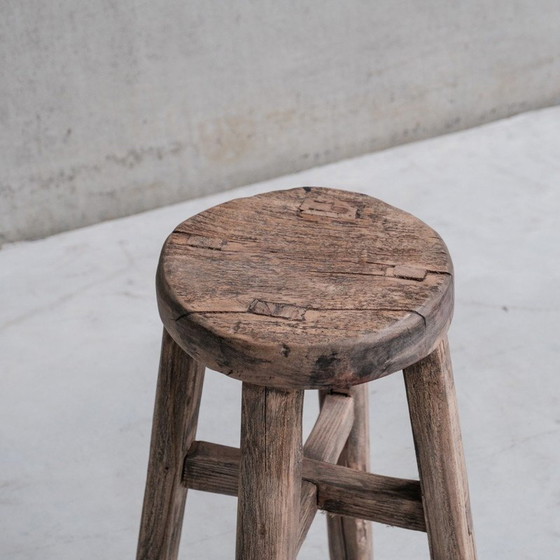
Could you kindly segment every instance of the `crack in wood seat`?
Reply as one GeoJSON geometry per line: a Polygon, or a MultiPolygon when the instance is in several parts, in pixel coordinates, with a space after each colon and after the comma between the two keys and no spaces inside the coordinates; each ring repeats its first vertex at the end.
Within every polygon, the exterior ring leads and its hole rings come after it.
{"type": "Polygon", "coordinates": [[[409,366],[429,354],[448,328],[453,310],[453,268],[447,248],[437,233],[416,217],[369,196],[335,189],[304,187],[233,200],[201,212],[179,225],[168,238],[161,253],[157,277],[158,305],[164,325],[178,344],[191,356],[215,370],[253,384],[292,389],[338,388],[366,382],[409,366]]]}

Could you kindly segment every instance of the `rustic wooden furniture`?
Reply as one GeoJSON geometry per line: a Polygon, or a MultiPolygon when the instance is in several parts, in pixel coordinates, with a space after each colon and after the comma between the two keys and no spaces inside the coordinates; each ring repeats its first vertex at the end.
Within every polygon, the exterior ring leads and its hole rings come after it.
{"type": "Polygon", "coordinates": [[[294,560],[318,508],[327,511],[330,555],[333,560],[365,560],[371,558],[370,520],[427,533],[432,560],[472,560],[476,559],[466,475],[446,332],[451,320],[453,304],[453,268],[446,246],[437,233],[415,217],[369,196],[332,189],[305,187],[234,200],[202,212],[179,225],[167,239],[161,255],[157,277],[158,302],[164,330],[147,481],[138,550],[138,560],[172,560],[177,555],[187,488],[238,496],[237,560],[294,560]],[[367,382],[403,369],[419,469],[420,481],[398,479],[369,473],[367,382]],[[242,382],[241,450],[196,440],[195,436],[205,365],[242,382]],[[322,410],[306,443],[302,445],[301,422],[304,389],[319,389],[322,410]]]}

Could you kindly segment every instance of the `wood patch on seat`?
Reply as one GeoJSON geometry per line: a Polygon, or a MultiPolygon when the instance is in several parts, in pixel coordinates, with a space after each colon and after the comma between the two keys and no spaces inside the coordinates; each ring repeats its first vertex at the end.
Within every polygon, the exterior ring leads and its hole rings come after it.
{"type": "Polygon", "coordinates": [[[321,217],[327,217],[343,219],[355,219],[358,214],[358,210],[355,206],[339,200],[334,201],[320,198],[307,198],[300,204],[299,209],[300,215],[309,219],[317,219],[321,217]]]}
{"type": "Polygon", "coordinates": [[[424,268],[415,266],[407,265],[398,265],[393,268],[392,275],[398,278],[415,280],[418,281],[423,281],[427,274],[427,270],[424,268]]]}
{"type": "Polygon", "coordinates": [[[248,311],[255,314],[301,321],[305,319],[306,308],[290,304],[269,302],[256,299],[249,306],[248,311]]]}
{"type": "Polygon", "coordinates": [[[227,242],[223,239],[194,235],[190,235],[187,241],[187,245],[194,247],[204,248],[214,250],[221,250],[225,246],[227,242]]]}

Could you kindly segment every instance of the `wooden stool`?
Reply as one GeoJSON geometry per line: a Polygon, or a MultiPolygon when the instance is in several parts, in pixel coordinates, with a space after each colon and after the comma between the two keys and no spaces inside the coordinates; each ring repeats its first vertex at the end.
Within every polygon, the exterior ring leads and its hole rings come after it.
{"type": "Polygon", "coordinates": [[[202,212],[179,225],[164,244],[157,276],[158,303],[164,330],[148,472],[137,559],[168,560],[177,558],[187,488],[238,495],[237,560],[294,560],[318,508],[327,511],[331,560],[364,560],[372,558],[370,521],[427,532],[432,560],[474,560],[476,556],[470,513],[468,489],[446,332],[451,320],[453,305],[452,264],[444,242],[431,228],[413,216],[366,195],[315,187],[304,187],[234,200],[202,212]],[[420,482],[367,473],[369,460],[367,387],[364,383],[403,369],[420,476],[420,482]],[[195,435],[205,366],[242,381],[241,450],[196,440],[195,435]],[[320,389],[321,413],[306,443],[302,448],[302,406],[304,389],[320,389]]]}

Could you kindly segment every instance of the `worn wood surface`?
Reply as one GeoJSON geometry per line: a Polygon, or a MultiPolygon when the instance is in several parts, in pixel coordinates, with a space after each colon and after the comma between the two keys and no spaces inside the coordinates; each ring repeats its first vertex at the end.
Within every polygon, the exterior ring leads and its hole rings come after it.
{"type": "Polygon", "coordinates": [[[433,353],[418,363],[406,369],[404,374],[423,497],[426,522],[432,560],[476,560],[476,551],[473,532],[467,478],[448,343],[445,338],[433,353]]]}
{"type": "Polygon", "coordinates": [[[318,505],[320,509],[333,513],[386,524],[397,527],[420,531],[425,531],[425,527],[419,482],[358,471],[346,467],[310,460],[304,462],[304,478],[314,482],[318,488],[318,505]]]}
{"type": "MultiPolygon", "coordinates": [[[[329,515],[327,519],[330,559],[335,560],[371,560],[373,556],[372,529],[370,522],[364,519],[353,518],[345,516],[329,515]]],[[[354,408],[354,422],[345,446],[337,463],[354,469],[368,472],[370,468],[369,406],[368,384],[361,384],[348,389],[348,394],[352,397],[354,408]]],[[[321,409],[323,409],[331,395],[325,392],[320,392],[320,399],[321,409]]]]}
{"type": "Polygon", "coordinates": [[[195,437],[205,368],[188,356],[175,342],[164,329],[162,344],[147,477],[137,554],[137,560],[176,560],[178,552],[186,494],[186,487],[182,483],[184,458],[195,437]]]}
{"type": "MultiPolygon", "coordinates": [[[[398,527],[421,531],[426,531],[419,482],[358,471],[346,467],[304,457],[302,474],[303,480],[313,483],[318,489],[318,508],[336,514],[365,519],[398,527]]],[[[206,442],[198,441],[193,444],[185,462],[184,484],[193,489],[235,496],[238,492],[240,449],[206,442]]]]}
{"type": "Polygon", "coordinates": [[[242,393],[241,438],[241,456],[239,472],[236,560],[295,560],[296,554],[301,486],[302,438],[301,424],[303,401],[303,391],[286,391],[244,383],[242,393]]]}
{"type": "Polygon", "coordinates": [[[336,462],[345,446],[354,423],[355,408],[353,396],[333,393],[324,397],[319,416],[304,445],[304,456],[310,458],[327,462],[336,462]]]}
{"type": "MultiPolygon", "coordinates": [[[[304,446],[304,456],[313,459],[330,463],[336,463],[346,443],[354,422],[354,404],[351,396],[340,394],[329,394],[325,398],[318,418],[304,446]]],[[[318,509],[317,488],[313,483],[303,480],[301,493],[299,534],[297,550],[301,547],[318,509]]]]}
{"type": "Polygon", "coordinates": [[[429,353],[450,323],[453,304],[452,264],[444,242],[430,227],[411,215],[368,196],[334,189],[305,187],[234,200],[202,212],[179,225],[165,243],[160,260],[157,278],[159,312],[166,326],[189,353],[213,369],[254,384],[290,388],[344,388],[406,367],[429,353]]]}

